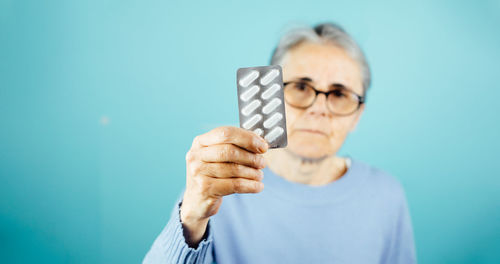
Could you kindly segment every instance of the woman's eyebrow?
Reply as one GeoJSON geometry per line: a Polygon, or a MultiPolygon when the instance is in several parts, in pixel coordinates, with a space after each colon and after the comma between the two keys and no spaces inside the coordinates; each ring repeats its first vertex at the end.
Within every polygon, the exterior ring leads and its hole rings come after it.
{"type": "Polygon", "coordinates": [[[347,88],[344,84],[338,83],[332,83],[330,86],[330,87],[335,88],[347,88]]]}
{"type": "MultiPolygon", "coordinates": [[[[329,90],[332,90],[336,88],[341,88],[348,89],[348,87],[341,83],[333,83],[329,86],[329,90]]],[[[311,78],[307,77],[300,77],[302,78],[297,78],[298,81],[311,82],[312,84],[313,80],[311,78]]]]}
{"type": "MultiPolygon", "coordinates": [[[[344,84],[340,83],[332,83],[330,86],[330,87],[335,88],[347,88],[344,84]]],[[[307,77],[300,77],[302,78],[299,78],[296,80],[308,82],[313,82],[313,80],[311,78],[307,77]]]]}
{"type": "Polygon", "coordinates": [[[312,82],[312,79],[308,77],[301,77],[303,78],[298,78],[299,81],[312,82]]]}

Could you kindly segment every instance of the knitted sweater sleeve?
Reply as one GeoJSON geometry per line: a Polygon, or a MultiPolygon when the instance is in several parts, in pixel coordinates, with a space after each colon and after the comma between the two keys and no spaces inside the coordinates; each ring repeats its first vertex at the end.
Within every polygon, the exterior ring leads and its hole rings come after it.
{"type": "Polygon", "coordinates": [[[200,242],[196,248],[192,248],[186,243],[183,231],[183,227],[180,218],[180,208],[183,200],[179,200],[175,205],[170,218],[168,222],[160,234],[156,239],[143,260],[143,264],[170,263],[168,264],[179,263],[202,264],[209,264],[213,263],[213,235],[211,229],[211,220],[209,220],[204,237],[200,242]]]}

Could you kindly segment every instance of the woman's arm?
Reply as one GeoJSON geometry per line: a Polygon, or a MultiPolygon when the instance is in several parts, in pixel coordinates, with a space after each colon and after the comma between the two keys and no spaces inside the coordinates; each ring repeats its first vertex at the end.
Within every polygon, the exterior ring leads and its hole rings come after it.
{"type": "Polygon", "coordinates": [[[384,263],[405,263],[412,264],[417,263],[412,223],[408,206],[406,197],[403,190],[401,188],[398,210],[392,237],[390,249],[387,255],[387,257],[384,263]]]}
{"type": "Polygon", "coordinates": [[[161,233],[156,239],[143,261],[143,263],[186,263],[209,264],[213,263],[213,237],[210,226],[211,224],[210,219],[209,221],[204,235],[202,241],[198,244],[196,248],[190,247],[186,241],[182,224],[180,217],[180,207],[183,201],[179,198],[173,210],[170,218],[167,224],[161,233]]]}

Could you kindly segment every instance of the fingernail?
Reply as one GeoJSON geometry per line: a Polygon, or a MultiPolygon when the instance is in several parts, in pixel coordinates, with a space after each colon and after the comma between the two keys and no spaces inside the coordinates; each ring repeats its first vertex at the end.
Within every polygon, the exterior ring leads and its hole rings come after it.
{"type": "Polygon", "coordinates": [[[262,153],[263,151],[263,153],[267,151],[268,149],[268,143],[264,141],[261,141],[261,145],[260,149],[262,153]]]}
{"type": "Polygon", "coordinates": [[[265,143],[260,139],[256,139],[255,142],[255,144],[260,152],[263,153],[267,150],[267,143],[265,143]]]}

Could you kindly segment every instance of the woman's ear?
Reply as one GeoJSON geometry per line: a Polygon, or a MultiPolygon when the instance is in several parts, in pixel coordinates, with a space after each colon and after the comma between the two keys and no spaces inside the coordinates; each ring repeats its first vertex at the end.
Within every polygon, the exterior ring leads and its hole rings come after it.
{"type": "Polygon", "coordinates": [[[363,103],[355,114],[355,118],[351,124],[351,126],[349,130],[349,132],[354,132],[356,128],[361,116],[364,111],[365,107],[366,104],[363,103]]]}

